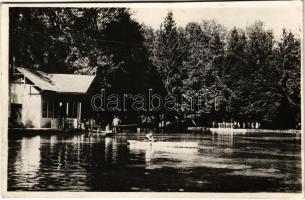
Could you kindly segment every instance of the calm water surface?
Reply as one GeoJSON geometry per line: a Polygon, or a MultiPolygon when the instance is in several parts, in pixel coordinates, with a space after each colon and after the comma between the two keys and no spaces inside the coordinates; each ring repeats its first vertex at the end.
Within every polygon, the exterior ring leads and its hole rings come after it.
{"type": "Polygon", "coordinates": [[[144,149],[138,148],[130,148],[126,143],[127,139],[142,140],[144,136],[140,134],[119,134],[112,138],[105,138],[96,134],[90,137],[85,134],[69,135],[42,135],[14,137],[9,139],[8,180],[8,191],[167,191],[174,192],[178,191],[185,192],[301,192],[301,140],[295,136],[261,135],[242,136],[198,134],[159,134],[155,135],[156,140],[182,142],[189,141],[198,142],[200,148],[181,148],[169,147],[157,148],[153,147],[144,149]]]}

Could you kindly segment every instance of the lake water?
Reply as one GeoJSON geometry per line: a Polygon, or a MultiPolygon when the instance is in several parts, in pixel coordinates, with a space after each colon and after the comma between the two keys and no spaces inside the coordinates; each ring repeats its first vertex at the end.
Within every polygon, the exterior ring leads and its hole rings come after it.
{"type": "Polygon", "coordinates": [[[105,137],[94,134],[89,138],[87,134],[55,135],[41,135],[13,137],[9,139],[8,172],[8,191],[118,191],[197,192],[301,192],[301,139],[294,136],[266,135],[259,134],[255,135],[218,135],[185,133],[177,134],[155,134],[155,139],[162,141],[186,142],[187,141],[198,142],[199,148],[154,147],[142,148],[130,148],[125,141],[133,139],[143,140],[144,134],[128,133],[118,135],[112,138],[105,137]]]}

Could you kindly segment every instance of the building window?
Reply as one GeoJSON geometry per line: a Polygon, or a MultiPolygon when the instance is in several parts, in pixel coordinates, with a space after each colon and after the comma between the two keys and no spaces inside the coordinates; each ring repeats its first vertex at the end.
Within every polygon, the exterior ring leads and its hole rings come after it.
{"type": "Polygon", "coordinates": [[[67,117],[70,118],[76,118],[77,116],[77,102],[75,101],[69,101],[68,104],[68,113],[67,117]]]}
{"type": "Polygon", "coordinates": [[[54,104],[52,100],[50,100],[52,99],[48,100],[48,108],[47,117],[49,118],[53,118],[53,112],[54,108],[53,110],[53,104],[54,104]]]}
{"type": "Polygon", "coordinates": [[[53,105],[53,117],[55,118],[59,117],[59,102],[56,100],[54,100],[53,105]]]}
{"type": "Polygon", "coordinates": [[[42,106],[43,104],[42,109],[42,117],[46,118],[47,116],[47,100],[44,96],[42,99],[42,106]]]}
{"type": "Polygon", "coordinates": [[[77,118],[77,101],[62,101],[61,103],[61,107],[59,106],[60,102],[54,99],[43,97],[42,107],[42,117],[47,118],[56,118],[60,116],[62,117],[73,118],[77,118]]]}
{"type": "Polygon", "coordinates": [[[55,103],[56,105],[55,100],[45,97],[43,97],[42,102],[42,117],[47,118],[52,118],[56,117],[56,113],[55,110],[56,108],[55,103]]]}

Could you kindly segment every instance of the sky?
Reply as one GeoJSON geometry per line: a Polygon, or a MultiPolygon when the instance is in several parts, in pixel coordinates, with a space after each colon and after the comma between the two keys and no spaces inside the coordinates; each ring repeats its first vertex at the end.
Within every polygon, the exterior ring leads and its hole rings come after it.
{"type": "Polygon", "coordinates": [[[216,3],[206,2],[197,3],[157,4],[151,4],[149,7],[146,5],[134,7],[132,9],[134,15],[132,16],[139,22],[148,25],[157,30],[169,11],[173,11],[174,18],[178,26],[186,27],[184,26],[190,22],[200,22],[203,20],[215,19],[219,23],[223,25],[229,29],[235,27],[244,28],[252,24],[256,20],[264,21],[266,29],[273,29],[275,36],[279,37],[282,32],[282,29],[285,28],[292,31],[293,33],[301,35],[302,19],[302,5],[301,1],[285,1],[283,2],[277,1],[271,2],[220,2],[216,3]]]}

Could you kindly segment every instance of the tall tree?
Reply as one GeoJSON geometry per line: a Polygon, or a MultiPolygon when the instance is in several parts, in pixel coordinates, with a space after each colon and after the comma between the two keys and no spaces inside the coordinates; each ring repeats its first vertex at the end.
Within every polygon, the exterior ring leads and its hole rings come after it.
{"type": "Polygon", "coordinates": [[[264,124],[269,124],[277,117],[280,104],[280,96],[277,85],[277,80],[279,80],[279,73],[273,62],[274,58],[273,49],[274,51],[274,38],[272,30],[265,30],[263,22],[257,21],[252,25],[246,28],[248,39],[246,55],[248,63],[244,78],[248,83],[242,89],[245,98],[244,103],[246,103],[242,106],[243,114],[247,116],[248,120],[255,121],[261,120],[264,124]]]}
{"type": "Polygon", "coordinates": [[[281,126],[284,128],[294,128],[299,126],[301,118],[300,113],[301,94],[300,90],[301,74],[300,75],[301,63],[300,61],[301,53],[300,39],[295,37],[294,34],[284,29],[283,30],[282,35],[277,47],[275,50],[275,63],[280,73],[280,79],[278,83],[279,84],[280,92],[282,96],[278,119],[277,121],[279,126],[281,126]]]}
{"type": "Polygon", "coordinates": [[[181,85],[181,74],[180,72],[182,64],[181,57],[182,55],[179,42],[177,29],[176,24],[173,18],[173,13],[169,12],[164,20],[164,21],[160,28],[157,32],[156,37],[156,47],[154,59],[153,64],[157,69],[162,79],[162,81],[168,94],[175,94],[179,93],[179,88],[181,85]]]}
{"type": "MultiPolygon", "coordinates": [[[[187,78],[183,80],[184,86],[184,95],[186,99],[195,100],[201,98],[205,98],[205,106],[199,109],[199,106],[193,108],[197,114],[209,116],[214,109],[215,111],[215,101],[221,98],[224,103],[229,93],[228,89],[224,84],[222,79],[223,73],[224,51],[224,39],[223,39],[225,32],[222,26],[221,26],[214,21],[203,21],[202,24],[190,23],[186,26],[186,36],[188,45],[188,57],[183,63],[183,67],[187,73],[187,78]]],[[[194,104],[201,104],[198,102],[194,104]]]]}
{"type": "Polygon", "coordinates": [[[247,38],[245,32],[241,29],[236,28],[234,27],[229,33],[227,41],[225,55],[224,74],[223,79],[228,88],[232,91],[230,96],[228,100],[228,105],[227,109],[231,116],[235,120],[239,120],[243,118],[241,109],[241,105],[243,105],[245,97],[243,92],[242,87],[246,84],[248,84],[246,80],[243,78],[247,72],[247,55],[246,57],[247,38]]]}
{"type": "Polygon", "coordinates": [[[66,73],[70,71],[68,67],[65,64],[65,59],[67,55],[70,44],[70,36],[65,18],[69,15],[69,11],[61,8],[11,8],[10,11],[10,63],[12,64],[14,59],[15,65],[31,68],[39,69],[48,72],[55,72],[66,73]]]}
{"type": "Polygon", "coordinates": [[[156,59],[157,45],[156,46],[157,42],[156,43],[157,37],[156,32],[150,27],[143,24],[142,25],[142,32],[144,39],[144,45],[148,55],[148,69],[150,78],[149,81],[151,81],[150,85],[152,89],[156,92],[165,96],[167,93],[167,91],[165,91],[165,88],[160,74],[157,67],[155,66],[154,65],[156,59]]]}

